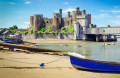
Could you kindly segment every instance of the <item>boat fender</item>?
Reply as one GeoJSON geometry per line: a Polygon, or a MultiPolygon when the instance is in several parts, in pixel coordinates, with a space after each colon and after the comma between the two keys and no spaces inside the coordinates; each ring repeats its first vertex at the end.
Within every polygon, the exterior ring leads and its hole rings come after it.
{"type": "Polygon", "coordinates": [[[41,62],[40,67],[44,66],[44,63],[42,63],[41,62]]]}

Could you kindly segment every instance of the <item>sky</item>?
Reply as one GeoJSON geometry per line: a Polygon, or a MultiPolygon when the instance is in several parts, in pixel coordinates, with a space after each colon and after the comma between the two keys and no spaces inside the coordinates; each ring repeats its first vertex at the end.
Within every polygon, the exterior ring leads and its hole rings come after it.
{"type": "Polygon", "coordinates": [[[76,7],[80,7],[80,10],[84,10],[85,9],[87,14],[91,14],[92,18],[91,19],[92,24],[96,24],[98,28],[99,27],[105,27],[107,25],[111,25],[112,27],[116,26],[120,26],[120,0],[0,0],[0,28],[5,28],[12,27],[10,26],[16,25],[20,28],[28,28],[29,26],[30,20],[30,16],[33,16],[35,14],[43,14],[44,17],[52,18],[53,14],[53,13],[57,13],[60,8],[63,10],[63,17],[66,17],[67,15],[67,11],[68,11],[72,12],[76,7]]]}

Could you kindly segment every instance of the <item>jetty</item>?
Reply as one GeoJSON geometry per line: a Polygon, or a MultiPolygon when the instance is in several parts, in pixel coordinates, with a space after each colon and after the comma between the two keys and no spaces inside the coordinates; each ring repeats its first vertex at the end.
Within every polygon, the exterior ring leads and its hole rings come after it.
{"type": "Polygon", "coordinates": [[[9,49],[13,51],[14,49],[14,48],[26,50],[38,52],[62,52],[60,51],[54,50],[41,48],[37,47],[27,46],[15,44],[6,43],[4,42],[0,42],[0,46],[4,46],[9,48],[9,49]]]}

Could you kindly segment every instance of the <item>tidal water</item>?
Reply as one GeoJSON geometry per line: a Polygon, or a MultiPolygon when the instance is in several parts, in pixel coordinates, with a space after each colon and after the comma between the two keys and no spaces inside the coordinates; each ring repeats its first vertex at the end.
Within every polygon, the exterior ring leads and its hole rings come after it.
{"type": "Polygon", "coordinates": [[[64,51],[64,53],[71,52],[77,52],[82,55],[89,59],[99,60],[104,61],[109,61],[120,62],[120,43],[119,41],[117,42],[106,42],[105,44],[111,43],[115,43],[115,45],[105,45],[104,47],[104,42],[85,42],[69,43],[40,43],[40,47],[43,48],[51,49],[55,50],[64,51]],[[81,48],[80,46],[81,44],[81,48]]]}

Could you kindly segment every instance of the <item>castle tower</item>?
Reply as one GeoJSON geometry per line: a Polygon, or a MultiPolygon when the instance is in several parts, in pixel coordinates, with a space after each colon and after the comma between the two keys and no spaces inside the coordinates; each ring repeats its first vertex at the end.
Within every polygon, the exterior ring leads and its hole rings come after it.
{"type": "Polygon", "coordinates": [[[53,29],[51,30],[56,31],[58,28],[59,23],[58,20],[58,14],[57,13],[53,13],[53,29]]]}
{"type": "Polygon", "coordinates": [[[38,24],[39,20],[38,22],[38,16],[36,15],[34,15],[34,28],[33,26],[35,32],[36,31],[38,30],[38,24]]]}
{"type": "Polygon", "coordinates": [[[80,13],[79,7],[77,7],[76,10],[76,15],[79,15],[80,13]]]}
{"type": "Polygon", "coordinates": [[[67,17],[70,18],[70,12],[67,12],[67,17]]]}
{"type": "Polygon", "coordinates": [[[33,29],[34,23],[34,17],[32,16],[30,16],[30,29],[33,29]]]}
{"type": "Polygon", "coordinates": [[[62,26],[62,9],[59,9],[58,19],[59,25],[58,25],[60,29],[62,26]]]}
{"type": "Polygon", "coordinates": [[[82,10],[82,15],[85,15],[86,14],[86,10],[82,10]]]}
{"type": "Polygon", "coordinates": [[[59,9],[59,14],[61,18],[62,16],[62,9],[59,9]]]}
{"type": "Polygon", "coordinates": [[[91,14],[86,15],[88,16],[88,25],[92,24],[91,23],[91,14]]]}
{"type": "Polygon", "coordinates": [[[75,21],[76,23],[76,12],[74,11],[72,11],[72,24],[73,26],[75,21]]]}
{"type": "Polygon", "coordinates": [[[35,13],[34,18],[34,28],[33,26],[34,31],[36,31],[40,30],[41,26],[42,28],[42,23],[43,15],[36,15],[35,13]]]}

